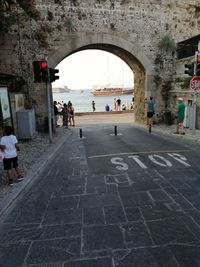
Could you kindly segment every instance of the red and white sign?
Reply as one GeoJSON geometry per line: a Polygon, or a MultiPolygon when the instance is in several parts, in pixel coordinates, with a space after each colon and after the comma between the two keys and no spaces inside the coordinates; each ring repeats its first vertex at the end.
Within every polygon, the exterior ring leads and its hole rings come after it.
{"type": "Polygon", "coordinates": [[[190,89],[194,91],[200,90],[200,77],[198,76],[196,76],[192,78],[190,82],[190,89]]]}

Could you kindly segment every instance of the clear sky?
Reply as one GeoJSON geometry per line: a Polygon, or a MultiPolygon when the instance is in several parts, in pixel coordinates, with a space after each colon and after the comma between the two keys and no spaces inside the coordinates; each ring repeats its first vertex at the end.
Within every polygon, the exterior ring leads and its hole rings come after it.
{"type": "Polygon", "coordinates": [[[78,52],[66,58],[56,66],[56,69],[59,69],[59,80],[57,80],[51,85],[54,87],[60,87],[67,86],[71,89],[91,89],[95,86],[116,86],[133,87],[133,73],[127,64],[118,57],[110,53],[100,50],[87,50],[78,52]]]}

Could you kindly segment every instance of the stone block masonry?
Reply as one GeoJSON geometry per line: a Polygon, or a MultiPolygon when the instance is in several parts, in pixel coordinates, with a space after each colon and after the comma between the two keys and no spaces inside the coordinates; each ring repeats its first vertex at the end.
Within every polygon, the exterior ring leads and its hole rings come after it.
{"type": "Polygon", "coordinates": [[[35,21],[22,14],[22,10],[19,7],[14,10],[21,17],[17,24],[10,28],[7,33],[1,35],[0,52],[0,73],[16,74],[24,78],[29,95],[36,111],[37,123],[40,129],[43,125],[47,112],[45,89],[37,90],[39,84],[33,84],[33,78],[32,61],[45,56],[50,67],[55,67],[66,57],[71,54],[84,49],[101,49],[112,53],[118,56],[128,64],[133,71],[135,82],[135,104],[136,120],[143,121],[145,114],[145,108],[143,102],[144,97],[152,94],[157,100],[157,108],[160,109],[164,107],[164,103],[158,86],[155,81],[155,76],[159,76],[164,81],[173,79],[174,70],[176,69],[175,55],[173,53],[160,51],[159,42],[165,34],[170,34],[176,43],[183,40],[199,34],[200,20],[199,1],[191,0],[164,1],[152,0],[135,1],[131,0],[115,0],[100,1],[94,0],[90,1],[86,0],[81,1],[77,0],[55,1],[36,1],[36,7],[40,13],[40,18],[35,21]],[[155,63],[156,59],[159,55],[163,56],[162,61],[162,68],[155,63]]]}

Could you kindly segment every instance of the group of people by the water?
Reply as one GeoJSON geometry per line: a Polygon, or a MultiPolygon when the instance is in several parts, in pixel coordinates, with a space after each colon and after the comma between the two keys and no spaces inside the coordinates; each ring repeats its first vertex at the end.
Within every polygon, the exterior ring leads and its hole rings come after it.
{"type": "Polygon", "coordinates": [[[61,103],[56,101],[54,101],[54,111],[56,123],[56,127],[60,127],[61,125],[66,128],[68,128],[68,126],[75,126],[75,121],[74,116],[75,116],[74,112],[74,108],[72,103],[69,100],[68,104],[67,104],[62,101],[61,103]]]}
{"type": "Polygon", "coordinates": [[[120,97],[118,98],[114,98],[114,105],[113,110],[116,111],[122,111],[129,110],[133,110],[133,106],[134,98],[133,98],[131,103],[130,104],[128,103],[122,103],[122,101],[120,97]]]}
{"type": "MultiPolygon", "coordinates": [[[[68,128],[68,126],[75,126],[74,112],[74,108],[71,102],[69,100],[68,104],[64,103],[63,101],[61,102],[54,101],[54,111],[56,122],[56,127],[60,127],[62,125],[63,127],[68,128]]],[[[176,134],[185,134],[184,131],[183,122],[184,118],[185,106],[182,98],[177,98],[178,103],[176,106],[176,134]]],[[[149,125],[153,125],[155,112],[154,109],[155,102],[153,98],[151,97],[145,99],[145,103],[147,104],[147,124],[149,125]]],[[[135,107],[133,105],[134,101],[134,97],[132,100],[131,104],[126,103],[126,104],[122,103],[122,101],[119,96],[118,98],[114,98],[113,109],[113,111],[118,111],[131,110],[135,107]]],[[[92,109],[94,113],[96,110],[96,104],[94,100],[93,100],[91,104],[92,104],[92,109]]],[[[106,104],[105,107],[105,111],[112,111],[112,110],[108,104],[106,104]]]]}
{"type": "MultiPolygon", "coordinates": [[[[133,98],[131,103],[130,104],[126,103],[127,104],[123,103],[122,105],[122,99],[121,101],[120,97],[118,98],[114,98],[113,109],[107,104],[105,105],[105,109],[106,113],[108,111],[120,111],[129,110],[133,110],[134,106],[133,107],[134,98],[133,98]]],[[[95,103],[94,99],[92,102],[92,108],[93,112],[96,110],[95,103]]]]}

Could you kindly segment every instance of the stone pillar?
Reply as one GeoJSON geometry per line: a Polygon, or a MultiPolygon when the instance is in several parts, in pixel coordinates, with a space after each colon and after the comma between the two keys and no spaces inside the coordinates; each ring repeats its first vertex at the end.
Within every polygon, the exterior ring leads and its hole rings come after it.
{"type": "Polygon", "coordinates": [[[36,129],[39,131],[45,131],[48,124],[48,111],[47,96],[47,92],[45,83],[33,83],[31,87],[30,98],[32,103],[31,104],[34,109],[35,109],[36,121],[36,129]]]}
{"type": "Polygon", "coordinates": [[[145,119],[145,109],[144,100],[146,93],[146,88],[144,78],[144,73],[141,71],[135,73],[134,85],[135,103],[135,118],[136,122],[143,123],[145,119]]]}

